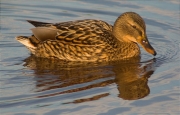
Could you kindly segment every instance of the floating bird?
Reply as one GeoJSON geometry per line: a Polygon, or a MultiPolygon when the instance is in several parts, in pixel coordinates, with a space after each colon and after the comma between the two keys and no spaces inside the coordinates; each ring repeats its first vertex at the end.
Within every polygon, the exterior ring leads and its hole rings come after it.
{"type": "Polygon", "coordinates": [[[138,14],[134,12],[125,12],[118,17],[115,22],[113,26],[101,20],[97,20],[89,19],[73,21],[64,22],[56,23],[49,23],[27,20],[30,23],[36,27],[31,29],[33,34],[32,36],[21,36],[15,37],[19,42],[23,44],[29,49],[31,53],[37,57],[48,58],[57,58],[62,60],[71,61],[107,61],[122,60],[136,57],[140,57],[140,49],[138,45],[139,44],[149,53],[155,56],[156,52],[149,42],[147,38],[146,31],[146,26],[144,21],[142,17],[138,14]]]}

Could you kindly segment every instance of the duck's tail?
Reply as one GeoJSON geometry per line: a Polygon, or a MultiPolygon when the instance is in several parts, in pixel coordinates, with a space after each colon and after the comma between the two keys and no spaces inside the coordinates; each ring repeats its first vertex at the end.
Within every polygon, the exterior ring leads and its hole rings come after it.
{"type": "Polygon", "coordinates": [[[29,37],[25,36],[17,36],[16,39],[18,41],[27,47],[27,49],[29,49],[32,54],[35,54],[35,51],[37,47],[37,44],[40,42],[37,40],[38,39],[32,36],[29,37]]]}
{"type": "Polygon", "coordinates": [[[47,25],[52,23],[40,22],[31,20],[27,20],[27,21],[36,27],[45,27],[43,26],[47,25]]]}

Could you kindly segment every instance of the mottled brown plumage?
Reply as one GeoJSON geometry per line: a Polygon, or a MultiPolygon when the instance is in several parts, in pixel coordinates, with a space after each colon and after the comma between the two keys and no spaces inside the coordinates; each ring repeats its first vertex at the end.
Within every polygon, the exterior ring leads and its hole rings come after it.
{"type": "Polygon", "coordinates": [[[156,56],[156,53],[152,46],[149,43],[146,35],[145,24],[143,19],[137,14],[133,12],[126,12],[119,16],[113,26],[103,21],[99,20],[94,20],[90,19],[74,21],[65,22],[57,23],[46,23],[27,20],[37,28],[32,28],[33,35],[29,37],[21,36],[16,37],[16,39],[27,47],[31,52],[33,54],[38,57],[51,58],[56,58],[69,61],[106,61],[119,60],[131,58],[140,56],[140,51],[137,43],[141,44],[146,51],[156,56]]]}

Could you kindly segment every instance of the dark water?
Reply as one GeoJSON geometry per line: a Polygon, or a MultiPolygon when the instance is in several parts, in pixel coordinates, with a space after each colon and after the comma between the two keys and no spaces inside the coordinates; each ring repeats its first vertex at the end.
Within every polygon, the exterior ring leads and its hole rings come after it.
{"type": "Polygon", "coordinates": [[[86,0],[82,1],[78,0],[75,1],[71,0],[38,0],[40,1],[20,0],[13,1],[7,0],[1,0],[0,13],[0,114],[5,115],[57,115],[61,114],[66,115],[117,115],[176,115],[180,114],[180,37],[180,19],[180,2],[177,0],[167,1],[129,1],[103,0],[86,0]],[[140,63],[132,62],[100,63],[71,63],[38,59],[31,57],[27,49],[15,40],[15,36],[22,35],[31,35],[30,28],[34,27],[25,21],[26,19],[49,22],[57,22],[81,19],[100,19],[112,24],[120,14],[127,11],[133,11],[138,13],[144,18],[147,25],[147,34],[152,46],[156,49],[157,55],[155,58],[147,53],[142,49],[142,58],[140,63]]]}

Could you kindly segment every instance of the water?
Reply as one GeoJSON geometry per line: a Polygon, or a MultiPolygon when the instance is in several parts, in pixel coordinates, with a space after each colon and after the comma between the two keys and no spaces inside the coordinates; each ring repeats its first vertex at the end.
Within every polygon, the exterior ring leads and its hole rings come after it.
{"type": "Polygon", "coordinates": [[[66,115],[90,115],[94,114],[103,115],[113,115],[117,114],[122,115],[180,115],[180,39],[179,38],[180,22],[179,18],[180,14],[180,3],[178,0],[166,1],[138,1],[94,0],[89,1],[57,0],[47,0],[31,1],[19,0],[13,1],[1,0],[0,21],[0,108],[0,114],[5,115],[57,115],[61,114],[66,115]],[[41,59],[37,60],[31,56],[26,48],[14,39],[17,35],[31,35],[30,28],[34,27],[24,20],[33,20],[49,22],[57,22],[82,19],[100,19],[112,24],[120,14],[127,11],[133,11],[138,13],[144,18],[147,25],[147,34],[152,46],[156,49],[157,55],[155,58],[147,53],[142,49],[142,58],[140,63],[134,63],[130,62],[126,63],[122,62],[106,64],[102,63],[78,63],[55,62],[41,59]]]}

